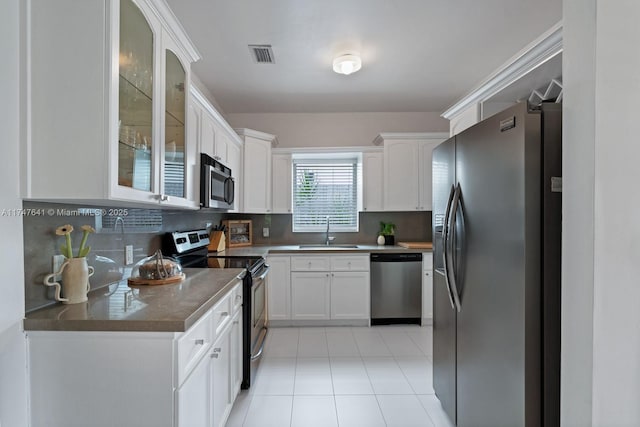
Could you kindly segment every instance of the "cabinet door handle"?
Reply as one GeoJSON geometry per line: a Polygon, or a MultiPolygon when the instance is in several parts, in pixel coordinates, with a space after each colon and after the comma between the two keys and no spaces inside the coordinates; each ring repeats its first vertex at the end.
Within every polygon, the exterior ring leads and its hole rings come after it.
{"type": "Polygon", "coordinates": [[[221,312],[220,316],[223,317],[225,317],[229,315],[229,313],[225,311],[226,312],[221,312]]]}
{"type": "Polygon", "coordinates": [[[221,352],[221,348],[214,348],[213,351],[215,353],[219,353],[221,352]]]}
{"type": "Polygon", "coordinates": [[[239,324],[239,321],[234,321],[233,324],[239,324]]]}
{"type": "Polygon", "coordinates": [[[219,354],[218,353],[214,353],[209,356],[212,358],[216,358],[216,360],[219,356],[219,354]]]}
{"type": "Polygon", "coordinates": [[[195,341],[195,345],[204,345],[204,339],[196,339],[195,341]]]}

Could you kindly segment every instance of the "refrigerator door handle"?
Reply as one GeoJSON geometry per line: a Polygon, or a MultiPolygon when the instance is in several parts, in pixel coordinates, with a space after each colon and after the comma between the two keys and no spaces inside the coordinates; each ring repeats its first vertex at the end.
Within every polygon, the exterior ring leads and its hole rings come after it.
{"type": "Polygon", "coordinates": [[[452,291],[449,280],[449,272],[447,267],[448,263],[447,244],[448,240],[449,228],[449,221],[451,210],[451,208],[455,192],[455,188],[452,184],[445,212],[445,216],[444,220],[442,236],[443,252],[443,266],[445,281],[447,288],[449,298],[452,309],[456,310],[456,306],[452,295],[452,291]]]}
{"type": "Polygon", "coordinates": [[[456,273],[455,275],[456,267],[454,260],[453,250],[455,239],[455,232],[457,212],[460,205],[461,189],[459,182],[455,189],[451,210],[451,232],[447,234],[447,240],[444,251],[447,255],[446,259],[448,263],[446,266],[446,271],[451,272],[451,276],[449,278],[449,283],[450,289],[453,299],[455,305],[455,309],[459,312],[461,311],[461,304],[456,279],[456,273]]]}

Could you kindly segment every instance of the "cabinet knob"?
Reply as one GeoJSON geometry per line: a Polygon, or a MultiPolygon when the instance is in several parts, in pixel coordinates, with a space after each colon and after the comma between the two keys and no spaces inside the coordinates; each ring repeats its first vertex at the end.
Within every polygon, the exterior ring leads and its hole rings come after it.
{"type": "Polygon", "coordinates": [[[329,277],[329,274],[327,272],[326,277],[329,277]]]}

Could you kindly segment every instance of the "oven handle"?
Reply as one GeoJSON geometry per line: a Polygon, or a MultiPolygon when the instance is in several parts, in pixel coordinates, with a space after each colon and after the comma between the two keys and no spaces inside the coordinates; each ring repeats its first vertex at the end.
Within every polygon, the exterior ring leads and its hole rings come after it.
{"type": "Polygon", "coordinates": [[[270,269],[270,265],[266,264],[264,264],[263,273],[259,276],[254,279],[257,280],[264,280],[266,277],[270,269]]]}
{"type": "MultiPolygon", "coordinates": [[[[263,352],[266,341],[266,338],[263,338],[261,344],[260,348],[256,354],[251,356],[250,360],[253,361],[254,361],[260,358],[263,352]]],[[[266,335],[267,328],[265,327],[263,327],[261,332],[261,336],[264,333],[266,335]]]]}

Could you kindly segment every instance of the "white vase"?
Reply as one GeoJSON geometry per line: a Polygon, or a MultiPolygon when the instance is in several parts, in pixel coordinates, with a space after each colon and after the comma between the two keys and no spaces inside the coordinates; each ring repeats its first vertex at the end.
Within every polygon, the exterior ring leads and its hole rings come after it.
{"type": "Polygon", "coordinates": [[[90,288],[89,277],[93,275],[94,271],[94,267],[88,266],[86,257],[68,259],[64,262],[58,272],[45,276],[44,280],[44,284],[48,286],[53,286],[56,288],[55,295],[55,299],[66,304],[74,304],[87,301],[87,294],[90,288]],[[56,275],[62,275],[62,286],[53,280],[56,275]]]}
{"type": "Polygon", "coordinates": [[[381,246],[385,245],[385,239],[383,235],[379,235],[377,238],[377,245],[381,246]]]}

